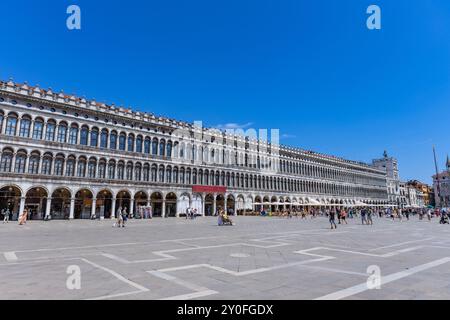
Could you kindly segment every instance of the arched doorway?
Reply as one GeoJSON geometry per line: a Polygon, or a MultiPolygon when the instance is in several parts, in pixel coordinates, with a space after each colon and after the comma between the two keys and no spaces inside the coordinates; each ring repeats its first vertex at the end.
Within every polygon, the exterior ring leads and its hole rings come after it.
{"type": "Polygon", "coordinates": [[[119,191],[116,197],[116,208],[117,212],[120,208],[122,212],[126,207],[126,211],[129,215],[130,214],[131,196],[129,192],[125,190],[119,191]]]}
{"type": "Polygon", "coordinates": [[[234,215],[236,211],[235,206],[235,200],[233,195],[228,195],[227,198],[227,213],[230,215],[234,215]]]}
{"type": "Polygon", "coordinates": [[[92,205],[93,195],[91,191],[87,189],[81,189],[76,193],[75,198],[75,205],[74,218],[77,219],[89,219],[91,215],[92,209],[92,205]]]}
{"type": "Polygon", "coordinates": [[[20,189],[14,186],[7,186],[0,189],[0,210],[9,210],[10,215],[10,219],[16,219],[18,216],[18,214],[20,207],[21,192],[20,189]]]}
{"type": "Polygon", "coordinates": [[[225,204],[225,200],[224,195],[220,194],[216,196],[216,211],[219,212],[219,210],[224,210],[225,204]]]}
{"type": "Polygon", "coordinates": [[[151,204],[153,215],[153,217],[162,217],[162,207],[163,199],[162,194],[158,192],[154,192],[151,196],[151,204]]]}
{"type": "Polygon", "coordinates": [[[244,202],[245,207],[244,208],[245,212],[253,212],[254,210],[254,204],[253,197],[251,195],[247,195],[244,202]]]}
{"type": "Polygon", "coordinates": [[[111,218],[113,197],[112,192],[106,189],[101,191],[97,194],[96,201],[96,211],[99,215],[101,217],[108,218],[106,219],[111,218]]]}
{"type": "Polygon", "coordinates": [[[64,188],[59,188],[52,193],[51,209],[51,213],[52,219],[68,219],[70,214],[70,209],[71,195],[70,191],[64,188]]]}
{"type": "Polygon", "coordinates": [[[244,197],[241,195],[240,194],[237,198],[236,210],[238,215],[242,215],[245,214],[245,204],[244,197]]]}
{"type": "Polygon", "coordinates": [[[177,209],[177,198],[175,194],[173,193],[169,193],[168,195],[167,193],[166,200],[165,209],[166,211],[165,216],[168,217],[176,217],[177,209]]]}
{"type": "Polygon", "coordinates": [[[286,198],[285,201],[285,209],[290,210],[291,210],[291,203],[289,198],[286,198]]]}
{"type": "Polygon", "coordinates": [[[284,199],[282,198],[279,199],[279,204],[277,208],[280,212],[285,208],[284,205],[285,207],[284,199]]]}
{"type": "Polygon", "coordinates": [[[191,205],[192,209],[196,210],[198,215],[204,215],[203,206],[203,200],[201,194],[194,194],[192,197],[192,203],[191,205]]]}
{"type": "Polygon", "coordinates": [[[271,199],[271,211],[272,213],[277,211],[277,197],[275,196],[274,195],[271,199]]]}
{"type": "MultiPolygon", "coordinates": [[[[26,193],[25,206],[28,210],[29,214],[29,218],[32,220],[36,220],[41,219],[45,216],[45,212],[46,210],[48,193],[44,188],[40,187],[36,187],[31,189],[26,193]]],[[[53,214],[52,217],[53,219],[53,214]]]]}
{"type": "Polygon", "coordinates": [[[254,206],[254,211],[258,213],[261,212],[262,206],[262,201],[260,196],[256,196],[255,198],[253,208],[254,206]]]}
{"type": "Polygon", "coordinates": [[[147,207],[148,202],[148,198],[147,193],[143,191],[140,191],[136,193],[134,198],[135,202],[135,207],[134,211],[136,212],[135,217],[140,218],[142,218],[144,215],[143,207],[147,207]]]}
{"type": "Polygon", "coordinates": [[[267,196],[266,195],[263,199],[263,206],[264,210],[269,210],[270,208],[270,198],[267,196]]]}
{"type": "Polygon", "coordinates": [[[205,208],[204,212],[206,216],[211,216],[213,215],[214,197],[212,194],[207,194],[205,197],[205,208]]]}
{"type": "MultiPolygon", "coordinates": [[[[181,216],[185,216],[186,214],[187,209],[190,207],[190,197],[188,193],[183,193],[178,200],[177,211],[178,215],[181,216]]],[[[193,203],[192,205],[192,209],[194,209],[193,207],[193,203]]]]}

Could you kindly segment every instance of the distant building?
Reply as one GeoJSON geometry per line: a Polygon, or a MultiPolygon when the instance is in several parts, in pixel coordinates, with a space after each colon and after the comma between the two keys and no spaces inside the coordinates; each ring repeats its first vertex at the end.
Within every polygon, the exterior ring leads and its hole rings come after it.
{"type": "Polygon", "coordinates": [[[424,206],[423,199],[423,194],[415,188],[411,186],[406,183],[405,185],[406,195],[406,203],[407,203],[406,207],[410,207],[415,208],[422,207],[424,206]]]}
{"type": "Polygon", "coordinates": [[[405,182],[399,182],[399,187],[400,193],[399,200],[400,202],[399,207],[403,208],[409,206],[408,189],[405,182]]]}
{"type": "Polygon", "coordinates": [[[419,204],[420,207],[432,205],[433,207],[435,204],[435,199],[433,187],[420,181],[416,180],[408,180],[407,185],[416,189],[417,191],[417,200],[419,204]]]}
{"type": "Polygon", "coordinates": [[[401,206],[404,202],[406,206],[406,194],[401,195],[400,185],[400,181],[398,169],[398,163],[397,159],[393,157],[389,157],[386,151],[384,151],[383,158],[377,159],[372,160],[372,164],[376,169],[382,170],[386,172],[387,186],[388,200],[389,204],[399,206],[401,206]]]}
{"type": "Polygon", "coordinates": [[[445,206],[449,206],[450,202],[450,161],[447,156],[446,166],[446,170],[442,172],[432,176],[433,180],[433,187],[435,195],[435,203],[437,207],[445,206]]]}

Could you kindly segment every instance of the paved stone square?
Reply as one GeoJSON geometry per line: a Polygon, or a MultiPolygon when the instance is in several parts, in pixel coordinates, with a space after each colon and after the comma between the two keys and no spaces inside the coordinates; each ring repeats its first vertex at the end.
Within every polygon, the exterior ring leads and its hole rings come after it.
{"type": "Polygon", "coordinates": [[[177,219],[130,220],[125,228],[114,228],[111,221],[30,221],[24,226],[18,226],[16,222],[0,225],[0,299],[261,299],[450,299],[450,226],[440,225],[436,219],[430,222],[416,218],[401,222],[383,218],[376,218],[373,226],[361,225],[359,219],[349,219],[349,225],[338,225],[338,230],[330,230],[328,221],[322,217],[313,219],[262,217],[234,217],[237,225],[218,227],[214,217],[193,220],[177,219]],[[66,285],[69,266],[78,266],[81,271],[81,289],[69,290],[66,285]],[[382,278],[380,289],[368,289],[368,266],[379,266],[382,278]]]}

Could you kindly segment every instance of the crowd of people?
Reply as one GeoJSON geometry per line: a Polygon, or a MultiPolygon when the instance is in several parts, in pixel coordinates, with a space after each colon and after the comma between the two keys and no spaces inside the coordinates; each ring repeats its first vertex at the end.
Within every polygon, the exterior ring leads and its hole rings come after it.
{"type": "Polygon", "coordinates": [[[192,208],[188,207],[187,209],[186,207],[185,218],[188,219],[194,219],[198,216],[198,212],[196,208],[192,208]]]}
{"type": "MultiPolygon", "coordinates": [[[[327,208],[319,207],[311,207],[307,209],[297,210],[286,209],[269,212],[264,208],[258,213],[261,216],[272,216],[285,217],[289,219],[294,217],[304,219],[320,217],[324,217],[328,218],[331,229],[336,229],[338,224],[348,224],[347,219],[360,219],[362,225],[373,225],[373,217],[388,218],[394,221],[399,221],[410,220],[411,217],[416,217],[420,220],[426,219],[430,221],[434,218],[439,218],[439,223],[444,224],[450,224],[450,211],[446,208],[437,209],[427,208],[401,208],[355,207],[350,208],[338,207],[331,207],[327,208]]],[[[129,218],[144,219],[153,219],[152,207],[138,207],[136,214],[132,217],[127,208],[120,206],[116,211],[114,227],[125,227],[126,222],[129,218]]],[[[219,207],[215,214],[218,218],[218,226],[234,224],[230,217],[235,212],[229,212],[219,207]]],[[[3,223],[9,223],[13,214],[7,207],[0,210],[0,215],[3,219],[3,223]]],[[[19,225],[25,225],[29,217],[29,212],[26,207],[23,212],[18,216],[18,221],[19,225]]],[[[185,214],[186,219],[195,219],[198,215],[197,209],[191,208],[187,208],[185,214]]]]}
{"type": "Polygon", "coordinates": [[[392,221],[397,221],[410,220],[410,217],[416,216],[421,220],[423,220],[425,216],[430,222],[433,218],[439,218],[439,223],[444,224],[450,224],[450,212],[445,208],[440,209],[424,208],[395,208],[357,207],[348,208],[336,207],[329,208],[313,208],[302,210],[292,210],[286,209],[282,210],[278,210],[273,213],[269,213],[263,208],[258,215],[264,216],[268,216],[268,215],[288,218],[299,217],[302,219],[315,218],[319,216],[327,217],[330,224],[330,229],[336,229],[338,224],[348,224],[347,219],[361,218],[361,225],[373,225],[373,217],[386,218],[392,219],[392,221]]]}

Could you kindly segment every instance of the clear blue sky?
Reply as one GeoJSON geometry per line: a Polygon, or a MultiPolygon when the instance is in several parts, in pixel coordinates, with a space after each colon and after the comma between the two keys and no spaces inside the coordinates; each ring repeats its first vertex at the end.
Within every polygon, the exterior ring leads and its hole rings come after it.
{"type": "Polygon", "coordinates": [[[127,106],[187,121],[201,120],[208,126],[235,124],[257,128],[279,128],[284,143],[365,162],[382,155],[383,150],[398,158],[401,178],[405,180],[415,178],[430,182],[433,171],[432,144],[436,144],[441,170],[450,147],[449,131],[450,107],[450,0],[309,0],[238,0],[144,1],[30,0],[26,1],[3,1],[0,5],[2,16],[0,20],[0,77],[61,90],[105,102],[127,106]],[[382,8],[382,31],[369,31],[366,27],[366,7],[375,3],[382,8]],[[66,7],[77,3],[82,9],[82,31],[69,31],[66,27],[66,7]]]}

